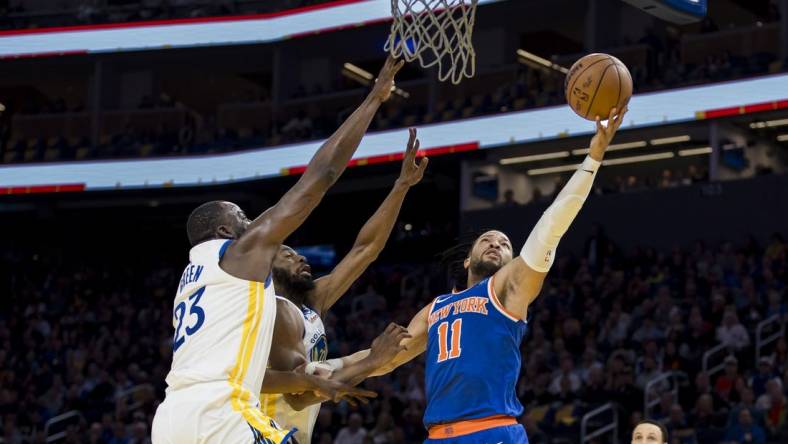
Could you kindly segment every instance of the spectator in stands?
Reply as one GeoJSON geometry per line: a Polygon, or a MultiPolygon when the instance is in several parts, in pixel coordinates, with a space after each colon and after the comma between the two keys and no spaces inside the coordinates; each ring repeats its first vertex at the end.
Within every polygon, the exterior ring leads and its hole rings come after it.
{"type": "Polygon", "coordinates": [[[581,383],[580,379],[574,369],[574,364],[571,354],[564,352],[560,358],[560,370],[555,375],[550,385],[549,391],[554,395],[558,395],[562,393],[565,384],[568,389],[571,393],[575,393],[580,389],[581,383]]]}
{"type": "Polygon", "coordinates": [[[736,357],[729,355],[724,359],[724,373],[717,378],[715,384],[715,391],[721,399],[728,400],[730,399],[731,391],[733,391],[736,383],[739,378],[738,369],[738,361],[736,357]]]}
{"type": "Polygon", "coordinates": [[[722,325],[718,327],[716,336],[717,340],[738,352],[750,344],[749,334],[743,325],[739,321],[736,312],[731,308],[725,311],[722,321],[722,325]]]}
{"type": "Polygon", "coordinates": [[[362,416],[358,413],[353,413],[349,416],[348,425],[340,430],[333,444],[362,444],[367,434],[367,430],[362,425],[362,416]]]}
{"type": "Polygon", "coordinates": [[[747,409],[742,409],[739,414],[737,422],[730,425],[726,432],[725,439],[728,443],[747,444],[766,444],[766,435],[763,428],[753,423],[752,413],[747,409]]]}
{"type": "Polygon", "coordinates": [[[519,202],[515,200],[513,190],[509,189],[508,189],[504,192],[503,197],[503,199],[500,205],[504,207],[513,207],[518,206],[521,204],[519,202]]]}
{"type": "Polygon", "coordinates": [[[724,427],[726,423],[725,415],[721,414],[718,410],[714,408],[714,403],[711,395],[707,393],[698,397],[690,417],[690,422],[695,428],[699,443],[706,443],[719,442],[722,438],[724,434],[724,427]]]}
{"type": "Polygon", "coordinates": [[[786,425],[788,410],[788,401],[782,387],[782,381],[778,378],[773,378],[766,383],[766,393],[760,396],[755,405],[764,412],[765,418],[765,424],[767,429],[771,435],[775,435],[782,427],[786,425]]]}
{"type": "Polygon", "coordinates": [[[766,392],[766,386],[768,381],[771,380],[777,376],[772,367],[772,362],[769,356],[764,356],[759,359],[757,372],[749,379],[749,385],[752,389],[756,397],[759,397],[766,392]]]}

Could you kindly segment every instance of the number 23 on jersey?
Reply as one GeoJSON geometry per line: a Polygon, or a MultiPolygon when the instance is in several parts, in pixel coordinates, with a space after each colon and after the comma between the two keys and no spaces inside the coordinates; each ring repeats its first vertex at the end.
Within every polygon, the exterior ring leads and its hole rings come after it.
{"type": "Polygon", "coordinates": [[[173,352],[177,351],[179,347],[185,343],[187,337],[192,335],[198,331],[203,325],[205,318],[205,313],[202,307],[198,305],[206,287],[201,287],[192,294],[188,299],[189,305],[188,309],[189,313],[189,322],[196,316],[196,318],[191,325],[187,325],[184,330],[184,334],[180,334],[186,317],[187,305],[187,301],[180,302],[175,308],[173,314],[174,318],[178,323],[175,331],[173,347],[173,352]]]}
{"type": "Polygon", "coordinates": [[[462,318],[458,318],[451,322],[451,347],[449,347],[449,322],[445,321],[439,324],[438,329],[439,354],[437,360],[438,363],[457,358],[461,355],[461,340],[462,318]]]}

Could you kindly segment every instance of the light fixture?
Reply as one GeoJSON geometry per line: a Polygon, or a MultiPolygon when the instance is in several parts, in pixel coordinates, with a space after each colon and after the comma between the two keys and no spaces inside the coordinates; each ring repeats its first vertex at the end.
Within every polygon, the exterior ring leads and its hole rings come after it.
{"type": "Polygon", "coordinates": [[[663,153],[658,153],[635,156],[606,160],[601,163],[606,166],[611,165],[619,165],[624,164],[644,162],[648,161],[666,159],[674,157],[674,154],[671,152],[661,152],[663,153]]]}
{"type": "MultiPolygon", "coordinates": [[[[344,63],[343,65],[342,74],[351,79],[354,80],[363,85],[368,86],[374,83],[374,75],[367,71],[351,63],[344,63]]],[[[395,86],[393,92],[395,94],[404,98],[409,98],[410,94],[400,88],[395,86]]]]}
{"type": "Polygon", "coordinates": [[[680,135],[682,136],[677,136],[662,138],[653,139],[649,142],[653,145],[662,145],[675,143],[686,142],[691,140],[690,135],[680,135]]]}
{"type": "Polygon", "coordinates": [[[712,152],[712,147],[699,147],[701,148],[696,148],[680,150],[678,151],[678,155],[681,157],[700,155],[708,154],[712,152]]]}
{"type": "Polygon", "coordinates": [[[788,125],[788,118],[784,119],[781,119],[765,121],[754,122],[749,125],[751,129],[757,129],[769,127],[775,127],[788,125]]]}
{"type": "Polygon", "coordinates": [[[526,173],[531,176],[549,174],[576,170],[581,164],[572,164],[570,165],[564,165],[552,167],[529,169],[526,173]]]}
{"type": "Polygon", "coordinates": [[[777,136],[777,140],[782,142],[784,141],[788,141],[788,134],[782,134],[777,136]]]}
{"type": "MultiPolygon", "coordinates": [[[[645,141],[636,141],[632,142],[629,142],[617,144],[613,144],[609,145],[606,151],[614,151],[646,147],[648,143],[645,141]]],[[[572,150],[572,155],[584,155],[589,152],[589,148],[580,149],[572,150]]]]}
{"type": "Polygon", "coordinates": [[[557,71],[563,74],[567,74],[569,70],[546,59],[519,48],[516,52],[518,59],[521,63],[539,68],[545,68],[557,71]]]}
{"type": "Polygon", "coordinates": [[[498,162],[502,165],[506,165],[538,161],[545,160],[562,158],[569,157],[570,155],[569,151],[561,151],[558,152],[539,154],[522,156],[502,159],[498,162]]]}

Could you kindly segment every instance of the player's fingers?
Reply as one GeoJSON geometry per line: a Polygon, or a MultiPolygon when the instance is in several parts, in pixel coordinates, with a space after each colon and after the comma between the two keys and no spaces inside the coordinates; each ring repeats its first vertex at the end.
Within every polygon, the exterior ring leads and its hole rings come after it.
{"type": "Polygon", "coordinates": [[[415,152],[417,153],[420,147],[420,140],[418,139],[416,139],[414,144],[415,152]]]}
{"type": "Polygon", "coordinates": [[[399,60],[397,64],[395,66],[393,72],[393,74],[396,74],[404,66],[405,62],[404,60],[399,60]]]}
{"type": "Polygon", "coordinates": [[[427,166],[429,162],[429,158],[425,157],[421,159],[418,166],[419,172],[422,173],[425,171],[427,166]]]}
{"type": "Polygon", "coordinates": [[[595,121],[596,127],[597,132],[603,131],[603,127],[601,123],[601,121],[598,115],[595,117],[595,121]]]}
{"type": "Polygon", "coordinates": [[[615,107],[613,107],[609,112],[608,118],[607,119],[608,121],[612,121],[617,114],[617,108],[615,107]]]}

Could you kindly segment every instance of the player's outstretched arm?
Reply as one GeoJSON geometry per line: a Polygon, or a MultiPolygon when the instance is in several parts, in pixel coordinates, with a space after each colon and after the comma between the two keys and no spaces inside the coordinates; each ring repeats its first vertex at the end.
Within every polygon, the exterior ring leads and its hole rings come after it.
{"type": "MultiPolygon", "coordinates": [[[[388,362],[405,349],[403,342],[411,337],[406,329],[392,322],[373,342],[369,351],[350,363],[343,358],[332,360],[327,364],[335,368],[327,375],[327,379],[352,386],[356,386],[369,376],[375,370],[388,362]]],[[[301,410],[310,405],[324,401],[326,398],[314,392],[306,392],[298,395],[290,394],[284,396],[288,404],[296,410],[301,410]]]]}
{"type": "Polygon", "coordinates": [[[626,109],[619,113],[614,107],[609,114],[607,127],[601,123],[598,115],[596,119],[596,133],[592,139],[588,155],[539,220],[527,239],[518,259],[513,260],[496,273],[493,279],[495,293],[508,311],[526,319],[528,306],[539,294],[545,277],[553,262],[556,248],[561,238],[566,232],[580,210],[592,188],[593,182],[604,156],[606,150],[617,130],[623,121],[626,109]]]}
{"type": "Polygon", "coordinates": [[[277,300],[277,314],[272,343],[277,345],[271,348],[271,352],[269,356],[269,368],[266,372],[261,392],[265,394],[283,394],[309,392],[316,392],[320,394],[319,400],[333,399],[331,400],[348,399],[351,403],[355,400],[365,401],[369,397],[376,396],[374,392],[353,388],[353,384],[348,384],[338,380],[330,381],[315,375],[306,374],[304,370],[307,360],[302,340],[303,332],[303,324],[295,310],[289,307],[287,302],[277,300]]]}
{"type": "MultiPolygon", "coordinates": [[[[229,268],[238,268],[236,276],[246,277],[250,271],[242,265],[247,262],[243,255],[262,246],[278,246],[301,225],[345,169],[361,140],[380,105],[390,97],[395,75],[405,62],[389,58],[379,74],[377,82],[365,100],[328,140],[319,148],[309,163],[305,172],[294,186],[277,203],[251,222],[245,234],[228,249],[228,256],[241,256],[240,260],[225,260],[222,265],[229,268]]],[[[268,276],[261,276],[263,280],[268,276]]]]}
{"type": "Polygon", "coordinates": [[[426,351],[428,336],[428,319],[431,303],[421,309],[412,319],[407,328],[408,332],[411,337],[404,340],[401,345],[405,348],[386,364],[381,366],[369,375],[372,376],[380,376],[391,372],[398,367],[412,360],[426,351]]]}
{"type": "Polygon", "coordinates": [[[408,190],[422,180],[428,161],[427,157],[416,162],[419,145],[416,128],[410,128],[408,144],[404,156],[401,172],[392,189],[381,205],[360,231],[351,250],[339,263],[330,274],[316,280],[316,287],[311,293],[309,301],[312,307],[322,315],[338,300],[378,256],[386,244],[395,223],[408,190]]]}

